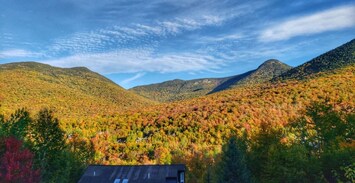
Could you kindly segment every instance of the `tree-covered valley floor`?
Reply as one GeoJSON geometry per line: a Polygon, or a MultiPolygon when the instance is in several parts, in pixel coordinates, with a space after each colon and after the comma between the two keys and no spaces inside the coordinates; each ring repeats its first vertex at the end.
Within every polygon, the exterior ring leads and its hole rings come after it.
{"type": "Polygon", "coordinates": [[[104,114],[80,120],[67,118],[61,121],[61,116],[47,109],[36,111],[18,110],[11,115],[6,114],[0,117],[1,157],[0,178],[2,182],[76,182],[88,164],[109,164],[113,165],[134,164],[158,164],[185,163],[188,169],[187,182],[194,182],[257,182],[354,182],[355,177],[354,110],[355,66],[351,65],[331,72],[322,72],[311,76],[303,80],[289,80],[241,87],[189,100],[163,104],[112,114],[104,114]]]}

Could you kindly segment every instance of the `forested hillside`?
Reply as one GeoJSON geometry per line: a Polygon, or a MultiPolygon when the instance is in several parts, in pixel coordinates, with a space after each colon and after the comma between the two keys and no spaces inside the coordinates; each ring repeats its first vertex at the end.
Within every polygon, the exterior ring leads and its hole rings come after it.
{"type": "Polygon", "coordinates": [[[224,183],[355,183],[355,0],[141,0],[0,0],[0,183],[224,183]]]}
{"type": "MultiPolygon", "coordinates": [[[[261,133],[270,132],[269,136],[277,138],[281,141],[285,140],[292,144],[290,137],[279,134],[273,134],[273,130],[281,130],[286,129],[286,125],[300,117],[305,113],[305,109],[317,101],[333,107],[334,111],[350,115],[354,114],[355,67],[351,66],[336,71],[332,74],[320,74],[315,78],[304,81],[288,81],[283,83],[267,84],[250,87],[240,87],[199,98],[180,102],[176,102],[118,115],[107,118],[102,118],[90,123],[86,122],[79,123],[70,133],[74,131],[93,141],[96,153],[95,161],[106,164],[186,163],[191,172],[190,179],[194,182],[199,182],[203,180],[210,164],[217,161],[222,145],[227,142],[230,137],[234,135],[248,139],[249,145],[260,146],[268,149],[258,139],[261,133]]],[[[257,173],[267,164],[253,170],[257,179],[261,179],[267,174],[257,173]]],[[[347,128],[354,124],[354,118],[349,118],[347,128]]],[[[262,164],[263,159],[253,160],[262,164]]],[[[320,174],[321,170],[313,170],[320,174]]],[[[261,151],[256,153],[267,153],[261,151]]]]}
{"type": "Polygon", "coordinates": [[[178,79],[161,83],[141,86],[139,86],[129,89],[140,95],[156,101],[165,102],[170,102],[175,101],[192,98],[202,96],[208,94],[214,88],[221,83],[227,79],[225,78],[203,78],[205,79],[187,80],[178,80],[178,79]]]}
{"type": "Polygon", "coordinates": [[[270,80],[274,77],[279,75],[289,70],[291,67],[275,59],[270,60],[266,61],[256,69],[242,74],[223,78],[209,78],[190,80],[177,80],[167,81],[162,83],[140,86],[135,87],[130,90],[135,92],[140,95],[156,101],[165,102],[179,101],[180,100],[193,98],[220,91],[242,85],[247,85],[260,83],[265,82],[270,80]]]}
{"type": "Polygon", "coordinates": [[[256,69],[242,74],[224,78],[204,79],[199,79],[187,81],[181,80],[174,80],[156,84],[135,87],[130,89],[138,94],[153,100],[163,102],[168,102],[197,97],[216,92],[232,88],[237,86],[255,84],[269,81],[270,80],[277,81],[289,79],[303,79],[319,72],[325,72],[350,65],[355,64],[355,39],[334,49],[311,60],[297,67],[293,68],[275,59],[271,59],[266,61],[256,69]]]}
{"type": "Polygon", "coordinates": [[[233,76],[222,83],[212,90],[210,93],[212,93],[228,89],[230,89],[237,86],[246,85],[251,85],[259,83],[266,82],[274,78],[275,77],[280,75],[291,69],[292,67],[279,61],[274,59],[271,59],[266,61],[262,64],[255,70],[250,71],[240,75],[234,76],[233,76]]]}
{"type": "Polygon", "coordinates": [[[9,180],[40,180],[51,183],[53,180],[74,181],[78,179],[83,169],[88,163],[103,164],[155,164],[186,163],[189,170],[187,180],[193,183],[209,180],[213,182],[230,180],[226,173],[232,172],[238,179],[263,182],[278,180],[280,182],[328,182],[353,180],[353,166],[351,157],[355,156],[354,143],[355,105],[354,101],[355,67],[351,66],[334,71],[332,74],[322,73],[308,80],[300,81],[295,80],[272,84],[266,83],[251,87],[240,87],[195,99],[165,104],[123,113],[112,116],[98,116],[94,119],[75,121],[59,121],[53,117],[51,112],[45,109],[39,112],[33,119],[29,113],[23,110],[18,111],[11,116],[0,116],[0,135],[4,142],[0,150],[6,154],[0,161],[1,166],[7,170],[15,164],[3,164],[8,158],[13,162],[27,162],[27,167],[17,167],[15,172],[7,172],[10,176],[9,180]],[[12,159],[16,155],[24,159],[12,159]],[[306,146],[311,143],[320,145],[306,146]],[[26,177],[22,172],[28,172],[26,177]],[[236,166],[241,168],[231,168],[236,166]]]}
{"type": "Polygon", "coordinates": [[[323,54],[305,63],[286,72],[275,79],[275,80],[296,79],[303,79],[313,74],[320,72],[324,72],[329,71],[346,66],[355,64],[355,38],[349,42],[323,54]]]}
{"type": "Polygon", "coordinates": [[[31,111],[39,111],[41,108],[46,107],[54,109],[56,113],[62,120],[77,119],[82,119],[102,114],[112,114],[124,110],[134,108],[138,108],[149,105],[154,104],[154,102],[127,91],[121,87],[104,77],[83,67],[73,68],[68,69],[53,67],[48,65],[32,62],[22,62],[20,63],[0,64],[0,109],[3,113],[8,114],[16,109],[24,107],[31,111]]]}

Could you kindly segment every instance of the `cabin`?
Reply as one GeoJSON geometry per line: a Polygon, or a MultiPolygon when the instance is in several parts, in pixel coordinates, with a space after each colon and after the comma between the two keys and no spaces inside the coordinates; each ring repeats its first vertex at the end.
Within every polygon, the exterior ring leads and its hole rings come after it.
{"type": "Polygon", "coordinates": [[[88,166],[83,175],[80,179],[78,183],[186,183],[185,176],[185,165],[181,164],[175,164],[171,165],[92,165],[88,166]]]}

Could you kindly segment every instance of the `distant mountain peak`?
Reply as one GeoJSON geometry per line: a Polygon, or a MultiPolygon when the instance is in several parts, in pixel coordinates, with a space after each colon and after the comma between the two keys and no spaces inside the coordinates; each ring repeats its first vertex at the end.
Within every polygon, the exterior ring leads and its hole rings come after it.
{"type": "Polygon", "coordinates": [[[276,76],[277,76],[291,69],[292,67],[276,59],[269,59],[262,63],[257,69],[238,75],[230,77],[229,79],[219,85],[210,92],[211,93],[212,93],[232,88],[236,86],[249,84],[253,84],[265,82],[270,80],[276,76]]]}
{"type": "Polygon", "coordinates": [[[262,64],[261,65],[273,63],[283,63],[277,59],[271,58],[273,59],[269,59],[267,60],[262,64]]]}
{"type": "Polygon", "coordinates": [[[276,59],[270,59],[268,60],[267,60],[260,65],[257,70],[267,67],[270,67],[274,68],[280,66],[286,66],[291,67],[286,64],[276,59]]]}

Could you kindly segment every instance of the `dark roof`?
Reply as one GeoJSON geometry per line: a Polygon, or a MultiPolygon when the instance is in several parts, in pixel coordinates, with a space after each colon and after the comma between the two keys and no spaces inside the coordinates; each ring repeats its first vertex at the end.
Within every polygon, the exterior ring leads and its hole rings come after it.
{"type": "Polygon", "coordinates": [[[85,172],[79,181],[79,183],[113,183],[117,179],[121,179],[120,183],[121,183],[123,179],[128,179],[128,183],[142,183],[140,182],[149,183],[161,183],[166,181],[166,178],[173,177],[178,177],[178,172],[185,171],[185,165],[181,164],[176,164],[172,165],[121,165],[107,165],[109,166],[103,165],[89,165],[85,172]]]}

